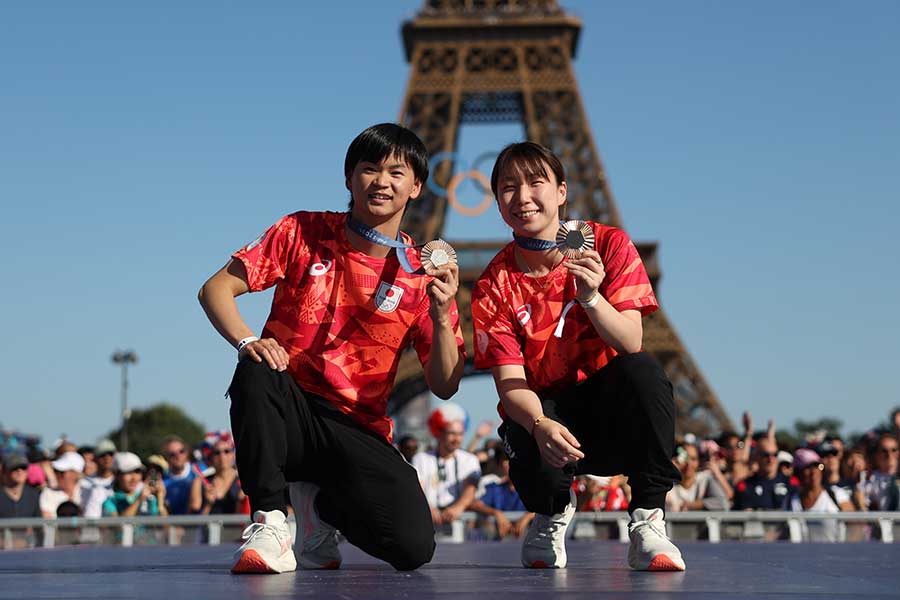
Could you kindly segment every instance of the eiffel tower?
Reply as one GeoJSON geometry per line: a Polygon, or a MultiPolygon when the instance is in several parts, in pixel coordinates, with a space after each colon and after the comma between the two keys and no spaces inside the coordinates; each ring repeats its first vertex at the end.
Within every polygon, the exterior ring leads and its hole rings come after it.
{"type": "MultiPolygon", "coordinates": [[[[553,0],[425,0],[422,10],[402,27],[405,54],[411,68],[399,121],[420,135],[432,157],[457,150],[460,126],[465,123],[523,123],[527,138],[549,147],[561,158],[568,177],[568,218],[588,219],[622,228],[622,222],[588,124],[572,65],[581,29],[581,20],[568,14],[553,0]]],[[[675,388],[678,431],[706,435],[734,427],[715,395],[687,351],[662,309],[644,319],[644,348],[659,359],[675,388]]],[[[449,240],[459,254],[461,284],[457,298],[468,355],[466,375],[474,374],[470,303],[472,286],[489,260],[508,240],[492,242],[449,240]]],[[[421,242],[441,237],[448,210],[448,199],[426,188],[405,214],[403,229],[421,242]]],[[[388,410],[392,414],[428,388],[414,352],[403,355],[388,410]]],[[[655,290],[660,278],[656,242],[636,243],[655,290]]],[[[446,159],[433,168],[432,179],[446,190],[455,165],[446,159]]]]}

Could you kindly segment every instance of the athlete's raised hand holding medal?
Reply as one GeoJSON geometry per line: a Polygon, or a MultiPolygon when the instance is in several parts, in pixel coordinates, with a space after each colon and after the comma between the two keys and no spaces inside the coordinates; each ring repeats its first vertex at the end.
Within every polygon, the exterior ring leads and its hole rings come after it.
{"type": "Polygon", "coordinates": [[[577,220],[570,220],[560,224],[560,228],[557,234],[556,243],[558,250],[569,259],[565,264],[574,277],[576,285],[576,299],[584,305],[594,306],[596,297],[599,293],[599,287],[606,275],[600,255],[594,250],[595,237],[593,231],[589,225],[583,221],[577,220]]]}
{"type": "Polygon", "coordinates": [[[458,290],[458,269],[456,251],[446,242],[440,239],[426,243],[421,250],[421,261],[426,274],[434,278],[427,288],[431,303],[431,310],[430,315],[433,321],[450,319],[449,310],[458,290]]]}
{"type": "Polygon", "coordinates": [[[599,288],[605,277],[605,270],[599,254],[594,250],[582,251],[581,257],[568,260],[565,265],[575,278],[576,288],[576,299],[583,304],[589,304],[599,292],[599,288]]]}

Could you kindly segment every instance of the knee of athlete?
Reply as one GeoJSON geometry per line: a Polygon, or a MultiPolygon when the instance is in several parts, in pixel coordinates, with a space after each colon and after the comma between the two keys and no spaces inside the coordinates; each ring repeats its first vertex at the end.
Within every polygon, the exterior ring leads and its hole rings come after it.
{"type": "Polygon", "coordinates": [[[409,533],[400,537],[392,550],[390,563],[397,571],[407,571],[414,570],[431,561],[435,548],[434,531],[428,530],[417,533],[409,533]]]}

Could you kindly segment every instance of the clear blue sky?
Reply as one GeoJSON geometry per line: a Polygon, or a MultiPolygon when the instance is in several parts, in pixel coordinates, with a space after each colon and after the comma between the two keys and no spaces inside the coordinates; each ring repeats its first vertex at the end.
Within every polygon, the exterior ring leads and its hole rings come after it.
{"type": "MultiPolygon", "coordinates": [[[[347,144],[363,127],[397,117],[408,72],[399,37],[400,22],[419,8],[421,1],[372,2],[363,0],[326,3],[9,3],[0,8],[0,235],[3,257],[0,423],[54,439],[63,432],[80,443],[93,441],[118,423],[119,374],[108,359],[115,348],[135,348],[141,360],[132,371],[132,406],[147,406],[166,399],[212,428],[228,425],[224,395],[235,354],[209,326],[195,299],[198,287],[240,247],[285,213],[300,209],[341,209],[346,203],[341,167],[347,144]]],[[[585,22],[575,66],[592,128],[629,234],[638,240],[659,240],[663,277],[658,293],[673,323],[733,419],[749,407],[760,423],[772,416],[781,424],[830,414],[844,420],[847,431],[869,428],[900,402],[897,297],[900,160],[900,4],[891,0],[864,2],[681,2],[603,3],[575,0],[562,3],[585,22]]],[[[471,157],[514,140],[515,128],[464,129],[462,144],[471,157]]],[[[484,380],[466,384],[459,398],[478,417],[493,414],[493,387],[484,380]]],[[[466,222],[453,217],[449,237],[507,235],[491,218],[466,222]]],[[[251,326],[262,327],[270,295],[243,298],[240,305],[251,326]]]]}

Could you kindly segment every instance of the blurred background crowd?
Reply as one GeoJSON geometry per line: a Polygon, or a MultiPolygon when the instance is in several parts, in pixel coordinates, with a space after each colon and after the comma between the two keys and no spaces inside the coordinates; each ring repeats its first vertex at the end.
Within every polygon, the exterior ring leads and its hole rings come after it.
{"type": "MultiPolygon", "coordinates": [[[[209,432],[199,438],[186,440],[176,435],[159,435],[153,451],[121,452],[110,438],[89,446],[62,437],[47,449],[39,439],[4,430],[0,436],[1,465],[0,518],[35,517],[39,518],[211,514],[249,514],[249,503],[241,489],[233,439],[228,431],[209,432]]],[[[829,513],[853,511],[895,511],[900,509],[900,484],[898,478],[898,437],[900,433],[900,409],[893,410],[887,422],[848,439],[826,429],[807,431],[802,439],[777,431],[771,420],[765,430],[756,430],[750,413],[743,413],[742,432],[726,431],[713,438],[701,439],[690,433],[679,436],[672,460],[683,477],[667,496],[666,512],[690,511],[766,510],[829,513]]],[[[533,516],[525,510],[509,477],[509,460],[496,433],[496,423],[480,422],[465,443],[468,417],[463,408],[449,401],[430,414],[427,439],[404,434],[394,439],[398,449],[417,471],[438,533],[448,533],[465,511],[477,514],[468,537],[480,540],[522,536],[533,516]]],[[[581,475],[574,480],[578,511],[624,511],[631,496],[627,478],[619,473],[605,476],[581,475]]],[[[873,536],[871,527],[843,532],[846,539],[863,539],[873,536]]],[[[837,541],[839,531],[825,526],[814,537],[823,541],[837,541]]]]}

